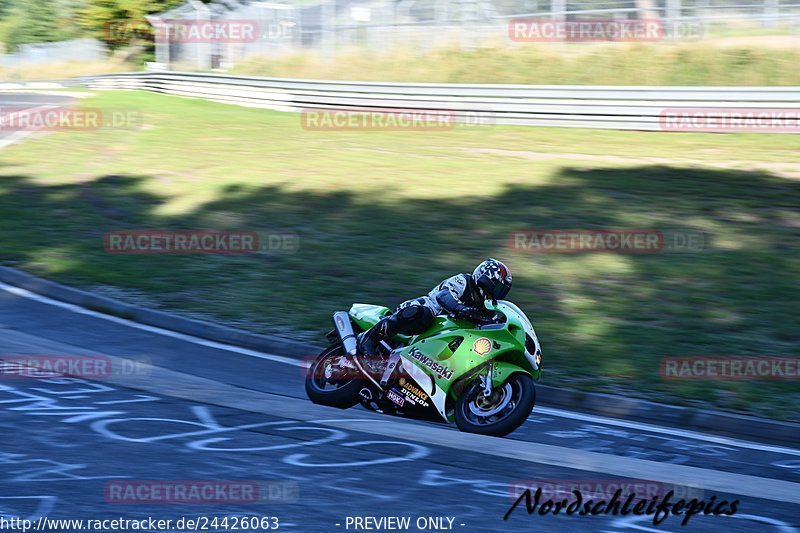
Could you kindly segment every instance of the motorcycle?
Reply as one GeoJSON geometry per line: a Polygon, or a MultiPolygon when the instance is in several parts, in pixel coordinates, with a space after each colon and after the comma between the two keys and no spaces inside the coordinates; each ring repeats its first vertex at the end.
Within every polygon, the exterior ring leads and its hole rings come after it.
{"type": "Polygon", "coordinates": [[[388,307],[355,303],[348,312],[340,311],[333,314],[334,329],[327,335],[332,344],[311,363],[306,374],[305,391],[313,403],[341,408],[350,408],[360,403],[367,409],[388,414],[453,423],[462,431],[502,437],[517,429],[531,413],[536,399],[534,383],[541,375],[542,351],[531,322],[520,308],[510,301],[498,300],[486,304],[493,317],[480,325],[450,316],[438,316],[428,330],[413,336],[397,335],[394,339],[382,340],[377,355],[369,357],[358,353],[357,334],[370,328],[392,312],[388,307]]]}

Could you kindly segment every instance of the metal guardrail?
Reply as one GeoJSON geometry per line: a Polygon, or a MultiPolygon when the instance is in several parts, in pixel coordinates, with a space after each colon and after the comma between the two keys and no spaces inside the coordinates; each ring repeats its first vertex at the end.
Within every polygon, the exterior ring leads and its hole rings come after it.
{"type": "MultiPolygon", "coordinates": [[[[671,109],[699,108],[722,113],[732,109],[782,109],[800,117],[800,87],[666,87],[495,85],[331,81],[249,77],[217,74],[170,72],[140,72],[75,78],[75,83],[97,89],[140,89],[241,105],[287,111],[314,109],[373,111],[401,110],[408,111],[441,110],[453,113],[460,121],[478,124],[483,123],[616,129],[625,130],[662,130],[662,112],[671,109]]],[[[792,123],[794,131],[800,132],[800,122],[796,117],[792,123]]]]}

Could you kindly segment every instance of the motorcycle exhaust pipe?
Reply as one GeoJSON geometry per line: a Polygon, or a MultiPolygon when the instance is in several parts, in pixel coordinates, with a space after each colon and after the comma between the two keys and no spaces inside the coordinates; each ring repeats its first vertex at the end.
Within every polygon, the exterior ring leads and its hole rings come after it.
{"type": "Polygon", "coordinates": [[[357,339],[353,330],[348,313],[340,311],[333,314],[333,320],[334,326],[340,337],[346,353],[350,355],[355,355],[357,352],[357,339]]]}

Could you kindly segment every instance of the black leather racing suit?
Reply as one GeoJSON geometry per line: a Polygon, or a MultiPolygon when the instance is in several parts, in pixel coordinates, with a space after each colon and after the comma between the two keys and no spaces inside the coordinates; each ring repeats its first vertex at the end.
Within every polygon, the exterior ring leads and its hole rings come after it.
{"type": "Polygon", "coordinates": [[[444,280],[424,296],[406,301],[399,305],[395,313],[386,317],[360,337],[360,353],[373,356],[381,339],[390,338],[399,333],[410,335],[421,333],[432,326],[435,316],[442,314],[447,314],[481,323],[489,314],[484,305],[484,299],[472,275],[461,273],[444,280]]]}

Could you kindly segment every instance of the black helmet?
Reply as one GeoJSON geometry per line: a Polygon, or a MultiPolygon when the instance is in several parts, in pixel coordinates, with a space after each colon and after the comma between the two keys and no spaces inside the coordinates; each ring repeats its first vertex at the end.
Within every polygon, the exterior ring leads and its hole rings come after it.
{"type": "Polygon", "coordinates": [[[473,273],[473,277],[485,299],[504,299],[508,294],[511,288],[512,282],[512,276],[510,270],[501,262],[497,260],[489,258],[477,266],[473,273]]]}

